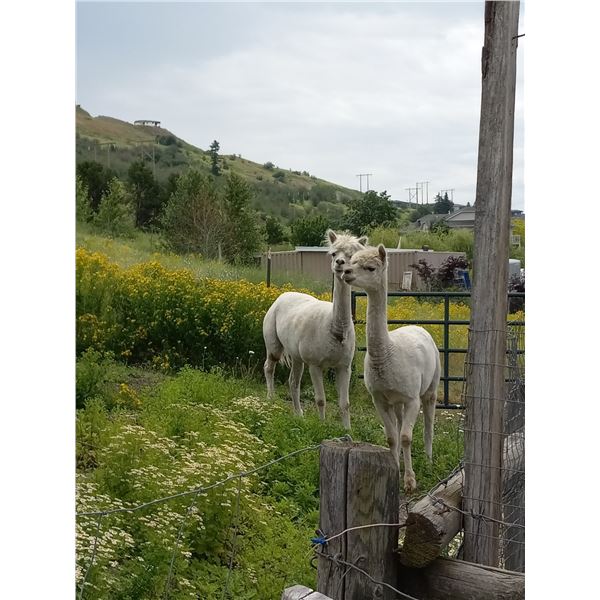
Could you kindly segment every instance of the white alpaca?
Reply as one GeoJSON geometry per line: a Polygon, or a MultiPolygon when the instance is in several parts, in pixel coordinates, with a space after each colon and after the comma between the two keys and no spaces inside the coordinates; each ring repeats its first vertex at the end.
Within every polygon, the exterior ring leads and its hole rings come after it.
{"type": "Polygon", "coordinates": [[[424,438],[426,455],[431,461],[434,420],[438,386],[441,372],[439,352],[431,335],[423,327],[413,326],[401,327],[389,332],[387,325],[387,268],[386,251],[382,244],[377,248],[369,248],[354,254],[349,265],[344,272],[343,279],[354,287],[365,290],[368,298],[367,319],[367,352],[364,365],[364,381],[383,422],[390,450],[399,466],[401,445],[404,461],[404,485],[407,492],[416,489],[416,480],[412,465],[411,452],[412,434],[422,401],[424,416],[424,438]]]}
{"type": "Polygon", "coordinates": [[[266,313],[263,323],[263,332],[267,356],[264,366],[268,396],[272,397],[274,390],[274,373],[277,362],[281,359],[290,367],[289,386],[295,412],[299,415],[303,414],[300,402],[300,386],[304,365],[308,365],[320,418],[324,419],[326,402],[323,381],[323,370],[330,368],[335,369],[337,390],[343,426],[350,430],[349,399],[349,387],[351,368],[355,347],[355,335],[351,312],[351,287],[342,281],[343,271],[354,253],[365,248],[367,237],[359,238],[327,230],[327,239],[332,260],[331,266],[334,276],[333,303],[319,300],[309,295],[295,292],[287,292],[278,297],[266,313]]]}

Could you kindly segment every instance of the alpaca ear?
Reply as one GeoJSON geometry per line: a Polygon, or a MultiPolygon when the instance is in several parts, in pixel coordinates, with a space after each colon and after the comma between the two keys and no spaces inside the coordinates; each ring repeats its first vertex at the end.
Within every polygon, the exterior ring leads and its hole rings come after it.
{"type": "Polygon", "coordinates": [[[328,229],[326,233],[327,237],[332,244],[336,241],[337,237],[336,233],[333,230],[329,229],[328,229]]]}
{"type": "Polygon", "coordinates": [[[383,244],[379,244],[378,246],[378,250],[379,256],[383,264],[384,263],[385,265],[386,257],[386,252],[385,248],[383,244]]]}
{"type": "Polygon", "coordinates": [[[368,238],[367,236],[363,236],[358,239],[358,243],[366,247],[368,244],[368,238]]]}

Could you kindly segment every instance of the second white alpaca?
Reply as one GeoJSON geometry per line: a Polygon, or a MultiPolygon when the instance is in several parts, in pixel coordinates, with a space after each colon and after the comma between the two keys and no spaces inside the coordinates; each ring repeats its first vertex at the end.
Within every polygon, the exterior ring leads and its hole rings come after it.
{"type": "Polygon", "coordinates": [[[309,295],[295,292],[287,292],[278,297],[266,314],[262,325],[267,357],[264,366],[268,396],[272,397],[274,390],[274,373],[277,362],[281,359],[290,366],[289,386],[295,412],[299,415],[303,414],[300,402],[300,386],[304,365],[308,365],[320,417],[324,420],[326,399],[323,383],[323,371],[328,368],[334,368],[340,409],[343,424],[346,429],[350,429],[349,399],[349,386],[352,362],[355,349],[355,335],[351,312],[351,287],[342,281],[343,270],[348,265],[350,258],[356,251],[364,249],[367,242],[367,237],[360,238],[327,230],[327,239],[332,260],[331,267],[334,274],[333,302],[321,301],[309,295]]]}
{"type": "Polygon", "coordinates": [[[384,246],[380,244],[378,248],[369,248],[354,254],[349,265],[344,272],[343,279],[354,287],[365,290],[368,298],[367,319],[367,352],[364,365],[364,381],[384,425],[389,447],[398,465],[401,446],[404,460],[404,487],[409,492],[416,489],[416,479],[412,468],[411,449],[413,428],[422,402],[424,415],[424,438],[426,455],[431,461],[435,409],[441,370],[439,352],[434,340],[426,330],[417,326],[404,326],[389,332],[387,324],[387,269],[388,263],[384,246]]]}

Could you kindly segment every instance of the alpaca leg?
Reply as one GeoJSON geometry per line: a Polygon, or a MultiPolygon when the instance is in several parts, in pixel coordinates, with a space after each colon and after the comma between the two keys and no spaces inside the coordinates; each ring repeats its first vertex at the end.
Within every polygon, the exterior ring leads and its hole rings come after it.
{"type": "Polygon", "coordinates": [[[434,426],[435,410],[437,399],[437,394],[435,393],[426,393],[422,400],[423,411],[424,415],[424,446],[426,455],[430,462],[432,462],[432,443],[434,431],[434,426]]]}
{"type": "Polygon", "coordinates": [[[309,365],[309,371],[314,390],[316,404],[318,409],[319,415],[321,420],[325,420],[325,411],[326,399],[323,381],[323,372],[321,368],[313,365],[309,365]]]}
{"type": "Polygon", "coordinates": [[[264,364],[264,372],[266,381],[267,389],[267,398],[272,399],[274,392],[274,374],[278,359],[273,356],[272,354],[268,353],[266,360],[264,364]]]}
{"type": "Polygon", "coordinates": [[[373,402],[378,413],[383,422],[388,444],[393,457],[400,469],[400,453],[398,439],[398,431],[396,415],[392,406],[388,403],[383,394],[373,394],[373,402]]]}
{"type": "Polygon", "coordinates": [[[341,417],[343,425],[347,431],[351,429],[350,421],[349,402],[349,389],[351,373],[351,369],[349,365],[348,367],[341,367],[336,370],[336,387],[338,395],[339,404],[341,417]]]}
{"type": "Polygon", "coordinates": [[[300,402],[300,386],[304,367],[304,363],[299,359],[292,359],[289,380],[290,391],[295,413],[300,416],[304,415],[300,402]]]}
{"type": "Polygon", "coordinates": [[[419,413],[420,403],[420,399],[415,399],[404,406],[403,419],[402,425],[400,431],[400,443],[402,447],[404,462],[404,483],[405,491],[410,492],[416,490],[416,480],[412,465],[411,449],[413,428],[419,413]]]}

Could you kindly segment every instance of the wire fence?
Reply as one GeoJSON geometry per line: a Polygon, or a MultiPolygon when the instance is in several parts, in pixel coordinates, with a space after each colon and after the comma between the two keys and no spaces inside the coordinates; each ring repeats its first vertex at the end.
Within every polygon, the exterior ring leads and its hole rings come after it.
{"type": "Polygon", "coordinates": [[[467,381],[463,386],[462,400],[465,405],[476,402],[487,411],[501,411],[501,425],[498,431],[487,431],[469,424],[464,412],[462,422],[465,448],[480,446],[501,448],[499,464],[490,464],[464,459],[465,466],[470,469],[470,476],[479,480],[495,481],[501,488],[501,498],[494,500],[482,492],[471,496],[463,495],[463,501],[479,507],[478,511],[468,510],[464,516],[476,518],[490,526],[486,528],[467,528],[464,535],[471,536],[478,545],[478,539],[493,541],[497,548],[497,566],[512,571],[525,572],[525,369],[525,342],[523,324],[509,324],[506,331],[507,361],[503,364],[475,361],[471,356],[465,363],[465,375],[475,365],[479,376],[488,375],[491,369],[502,371],[506,383],[504,396],[493,397],[470,393],[467,381]]]}
{"type": "MultiPolygon", "coordinates": [[[[234,567],[239,532],[241,483],[243,479],[262,471],[273,465],[301,454],[319,449],[322,443],[307,446],[291,452],[246,471],[241,471],[211,484],[175,494],[161,497],[135,506],[93,511],[77,512],[75,518],[90,517],[96,517],[96,525],[91,546],[90,557],[84,571],[84,575],[79,588],[78,600],[82,600],[100,547],[100,535],[102,528],[103,519],[112,515],[123,513],[137,513],[177,499],[192,497],[191,501],[182,517],[177,533],[165,582],[165,586],[162,598],[166,600],[170,597],[176,555],[178,551],[185,525],[189,520],[199,496],[209,490],[226,485],[232,481],[237,480],[237,485],[235,507],[232,507],[232,520],[233,526],[231,551],[226,579],[224,583],[222,599],[228,597],[231,577],[234,567]]],[[[334,439],[338,441],[351,441],[350,435],[334,439]]]]}
{"type": "MultiPolygon", "coordinates": [[[[484,471],[498,467],[461,461],[453,471],[425,493],[402,503],[401,512],[404,516],[396,523],[374,523],[353,527],[336,532],[317,531],[317,536],[311,540],[312,559],[322,557],[345,569],[344,577],[353,570],[368,579],[372,584],[393,592],[400,598],[420,600],[404,592],[390,583],[378,580],[362,568],[328,552],[327,543],[352,531],[369,528],[397,528],[401,530],[407,526],[408,513],[415,504],[427,497],[432,503],[442,505],[445,510],[460,513],[462,521],[466,517],[494,525],[495,536],[481,531],[476,535],[486,538],[494,538],[499,547],[499,566],[512,571],[525,572],[525,507],[524,488],[525,466],[524,462],[525,424],[524,333],[522,326],[509,327],[507,338],[507,364],[501,366],[506,372],[507,389],[505,398],[478,398],[485,402],[500,403],[503,412],[502,431],[476,431],[463,421],[464,436],[477,435],[479,440],[499,436],[502,440],[502,498],[494,508],[488,498],[474,497],[484,509],[479,511],[469,510],[449,504],[442,495],[445,486],[456,476],[464,478],[466,464],[484,471]]],[[[171,555],[162,598],[166,600],[172,595],[176,560],[185,527],[189,522],[201,494],[234,481],[237,483],[234,504],[231,508],[231,535],[227,573],[222,590],[222,600],[231,597],[231,581],[235,566],[240,530],[240,499],[242,488],[242,480],[289,458],[321,448],[321,443],[301,448],[248,470],[232,474],[221,480],[186,491],[157,498],[138,505],[77,513],[77,518],[95,519],[95,529],[83,578],[79,587],[78,600],[83,600],[100,546],[103,520],[112,515],[139,513],[178,499],[189,498],[190,502],[181,517],[171,555]]],[[[463,526],[449,547],[448,557],[462,558],[462,547],[466,533],[463,526]]],[[[473,401],[464,387],[463,402],[473,401]]],[[[352,441],[350,436],[343,436],[336,441],[352,441]]]]}

